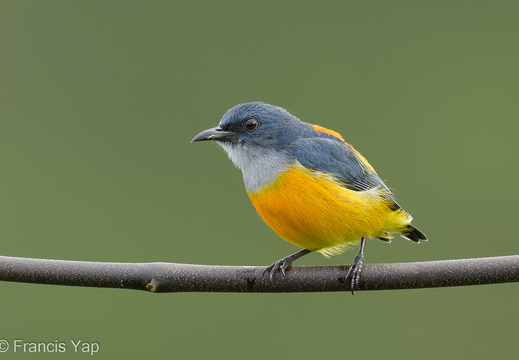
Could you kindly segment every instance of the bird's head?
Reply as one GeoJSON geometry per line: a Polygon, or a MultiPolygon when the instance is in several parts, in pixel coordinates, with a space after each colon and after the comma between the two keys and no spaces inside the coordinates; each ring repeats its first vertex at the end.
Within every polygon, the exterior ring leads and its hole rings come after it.
{"type": "Polygon", "coordinates": [[[193,138],[192,142],[208,140],[212,140],[216,141],[226,149],[241,145],[247,148],[255,149],[259,147],[274,150],[280,150],[286,145],[293,141],[306,127],[299,119],[284,109],[280,107],[260,102],[252,102],[238,105],[228,110],[221,120],[217,127],[205,130],[200,133],[193,138]]]}

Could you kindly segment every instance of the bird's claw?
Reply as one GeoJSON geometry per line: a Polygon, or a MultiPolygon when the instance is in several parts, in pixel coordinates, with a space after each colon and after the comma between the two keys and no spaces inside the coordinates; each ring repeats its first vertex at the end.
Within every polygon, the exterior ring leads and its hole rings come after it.
{"type": "Polygon", "coordinates": [[[277,272],[281,272],[284,278],[285,275],[286,277],[286,272],[292,268],[292,260],[290,257],[286,257],[275,262],[266,268],[263,272],[264,276],[268,274],[271,284],[273,284],[274,280],[274,276],[277,272]]]}
{"type": "Polygon", "coordinates": [[[364,259],[364,255],[362,254],[358,254],[354,259],[352,263],[349,268],[348,273],[346,277],[347,279],[349,276],[350,282],[350,289],[352,294],[354,294],[354,290],[355,290],[359,289],[359,285],[360,277],[362,270],[364,259]]]}

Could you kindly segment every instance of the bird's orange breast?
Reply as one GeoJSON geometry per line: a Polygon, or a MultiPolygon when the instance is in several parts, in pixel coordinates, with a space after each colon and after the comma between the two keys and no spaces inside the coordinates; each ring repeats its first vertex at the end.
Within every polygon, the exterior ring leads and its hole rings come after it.
{"type": "Polygon", "coordinates": [[[256,192],[248,194],[257,211],[264,221],[282,238],[298,246],[309,250],[321,252],[325,255],[332,255],[342,252],[349,243],[365,236],[380,236],[387,235],[386,231],[397,233],[412,220],[406,212],[391,210],[376,189],[365,191],[354,191],[344,187],[330,175],[308,169],[297,163],[280,174],[273,183],[256,192]]]}

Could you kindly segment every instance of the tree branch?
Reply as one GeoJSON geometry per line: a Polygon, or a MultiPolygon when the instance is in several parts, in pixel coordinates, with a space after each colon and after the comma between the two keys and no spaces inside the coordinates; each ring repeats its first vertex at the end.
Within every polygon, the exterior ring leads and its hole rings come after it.
{"type": "MultiPolygon", "coordinates": [[[[260,292],[264,293],[349,291],[349,283],[345,279],[349,266],[305,266],[292,268],[284,278],[280,274],[276,274],[273,284],[263,274],[264,266],[227,266],[168,263],[119,263],[55,260],[11,257],[0,256],[0,280],[4,281],[59,285],[131,289],[158,292],[260,292]]],[[[369,290],[409,289],[519,282],[519,255],[508,256],[406,263],[380,264],[368,264],[364,266],[358,291],[369,290]]]]}

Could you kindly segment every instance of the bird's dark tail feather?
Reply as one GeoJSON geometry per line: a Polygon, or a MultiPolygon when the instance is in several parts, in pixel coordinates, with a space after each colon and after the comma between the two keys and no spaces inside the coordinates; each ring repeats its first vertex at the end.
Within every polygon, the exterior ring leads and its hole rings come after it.
{"type": "Polygon", "coordinates": [[[428,240],[425,234],[423,233],[415,227],[409,224],[406,228],[406,232],[400,235],[402,236],[402,237],[415,243],[420,243],[420,241],[426,241],[428,240]]]}

